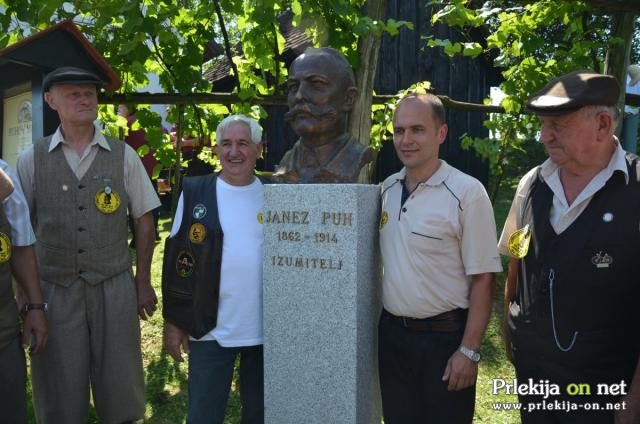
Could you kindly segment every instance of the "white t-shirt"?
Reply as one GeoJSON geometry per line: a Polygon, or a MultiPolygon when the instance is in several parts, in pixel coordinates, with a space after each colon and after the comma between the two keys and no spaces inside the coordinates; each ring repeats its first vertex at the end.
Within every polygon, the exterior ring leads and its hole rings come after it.
{"type": "MultiPolygon", "coordinates": [[[[263,343],[262,314],[262,256],[263,234],[262,226],[258,221],[258,214],[263,208],[263,184],[256,178],[252,184],[244,186],[233,186],[217,177],[217,200],[219,217],[224,235],[223,245],[219,303],[218,308],[217,326],[198,341],[216,340],[221,346],[228,347],[255,346],[263,343]]],[[[183,194],[181,194],[174,219],[171,237],[179,230],[183,213],[183,194]]]]}

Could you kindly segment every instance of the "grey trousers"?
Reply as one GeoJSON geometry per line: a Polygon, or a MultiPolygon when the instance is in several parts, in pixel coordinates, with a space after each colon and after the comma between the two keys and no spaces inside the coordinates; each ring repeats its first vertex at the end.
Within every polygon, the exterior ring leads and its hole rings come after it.
{"type": "Polygon", "coordinates": [[[137,312],[137,295],[131,272],[127,271],[94,286],[90,285],[83,280],[79,280],[67,287],[41,281],[44,299],[49,303],[49,334],[46,349],[32,359],[32,382],[36,416],[39,424],[86,424],[88,415],[90,389],[96,410],[102,421],[108,424],[140,419],[144,414],[144,384],[140,346],[140,330],[137,312]]]}

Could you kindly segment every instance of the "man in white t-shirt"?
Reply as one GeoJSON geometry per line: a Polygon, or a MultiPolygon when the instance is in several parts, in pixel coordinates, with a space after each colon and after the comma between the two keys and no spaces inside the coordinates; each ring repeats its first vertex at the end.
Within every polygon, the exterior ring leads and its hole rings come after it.
{"type": "Polygon", "coordinates": [[[163,315],[165,319],[165,348],[176,361],[182,361],[182,351],[189,353],[189,401],[187,423],[222,423],[232,379],[235,361],[240,355],[240,394],[242,406],[242,422],[249,424],[262,423],[264,419],[263,385],[262,276],[262,227],[258,219],[263,203],[263,185],[254,175],[255,162],[262,151],[262,129],[256,120],[242,115],[232,115],[222,121],[216,130],[218,153],[222,167],[221,173],[185,179],[175,215],[171,234],[166,243],[163,270],[163,315]]]}

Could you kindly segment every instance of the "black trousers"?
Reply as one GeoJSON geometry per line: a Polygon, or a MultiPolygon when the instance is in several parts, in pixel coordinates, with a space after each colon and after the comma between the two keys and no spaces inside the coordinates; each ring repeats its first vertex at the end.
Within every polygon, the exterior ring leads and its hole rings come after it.
{"type": "Polygon", "coordinates": [[[475,403],[475,385],[459,391],[447,391],[448,382],[442,380],[447,362],[459,346],[463,335],[463,330],[452,332],[420,332],[406,328],[394,321],[381,317],[379,325],[379,367],[383,412],[385,424],[470,424],[473,418],[475,403]]]}

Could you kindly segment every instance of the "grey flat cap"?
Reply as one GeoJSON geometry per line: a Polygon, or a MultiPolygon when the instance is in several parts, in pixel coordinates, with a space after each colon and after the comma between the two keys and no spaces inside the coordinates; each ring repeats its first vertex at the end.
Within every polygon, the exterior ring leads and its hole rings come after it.
{"type": "Polygon", "coordinates": [[[75,67],[60,67],[46,75],[43,81],[43,91],[45,92],[49,91],[52,86],[56,84],[92,84],[101,87],[105,84],[98,76],[93,73],[83,69],[75,67]]]}
{"type": "Polygon", "coordinates": [[[526,104],[526,110],[541,115],[560,115],[572,112],[584,106],[595,105],[613,106],[617,103],[620,92],[620,87],[615,77],[587,71],[575,71],[553,80],[541,90],[531,96],[526,104]]]}

